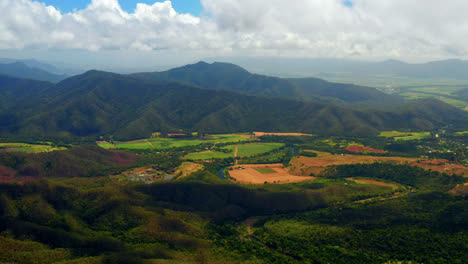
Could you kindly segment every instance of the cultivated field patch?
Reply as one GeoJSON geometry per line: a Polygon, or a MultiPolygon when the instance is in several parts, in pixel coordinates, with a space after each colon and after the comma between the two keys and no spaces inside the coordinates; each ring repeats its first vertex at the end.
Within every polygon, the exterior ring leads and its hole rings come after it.
{"type": "Polygon", "coordinates": [[[191,174],[201,170],[205,167],[204,166],[200,164],[191,162],[184,162],[175,170],[174,174],[176,177],[181,178],[185,177],[191,174]]]}
{"type": "Polygon", "coordinates": [[[217,134],[213,135],[208,135],[202,138],[155,138],[145,139],[130,141],[117,141],[112,144],[105,141],[101,141],[95,142],[100,146],[107,149],[111,148],[122,149],[164,149],[184,147],[191,146],[195,146],[203,144],[233,143],[251,141],[255,140],[244,135],[234,134],[217,134]]]}
{"type": "Polygon", "coordinates": [[[398,185],[393,183],[389,183],[372,179],[366,179],[346,178],[346,180],[353,181],[358,184],[374,185],[379,186],[392,188],[394,190],[398,189],[399,187],[398,185]]]}
{"type": "Polygon", "coordinates": [[[265,174],[272,173],[277,173],[276,171],[270,168],[253,168],[256,170],[261,173],[265,174]]]}
{"type": "Polygon", "coordinates": [[[311,136],[311,134],[297,133],[281,133],[263,132],[253,132],[253,133],[255,137],[259,137],[267,135],[280,136],[311,136]]]}
{"type": "Polygon", "coordinates": [[[423,160],[415,158],[393,157],[381,157],[361,155],[336,155],[324,152],[314,151],[319,155],[316,157],[296,157],[291,160],[289,170],[292,174],[299,175],[317,175],[321,173],[329,166],[351,164],[359,164],[381,162],[389,162],[397,164],[406,164],[423,168],[423,169],[437,171],[443,173],[453,174],[452,173],[468,176],[468,168],[460,164],[455,164],[445,160],[423,160]]]}
{"type": "Polygon", "coordinates": [[[9,151],[16,151],[30,153],[37,153],[55,151],[60,150],[64,150],[67,148],[61,147],[54,147],[50,145],[42,144],[38,144],[18,143],[0,143],[0,150],[9,151]]]}
{"type": "Polygon", "coordinates": [[[355,145],[353,145],[344,149],[344,150],[357,153],[364,152],[364,153],[366,152],[383,153],[384,153],[384,150],[376,149],[368,147],[355,145]]]}
{"type": "Polygon", "coordinates": [[[381,132],[380,136],[389,138],[393,138],[396,140],[412,140],[421,139],[425,138],[430,137],[430,132],[410,132],[390,131],[384,131],[382,132],[381,132]]]}
{"type": "Polygon", "coordinates": [[[183,157],[183,159],[188,160],[206,160],[219,159],[223,159],[233,157],[233,153],[227,153],[215,151],[202,151],[204,152],[199,152],[191,153],[183,157]]]}
{"type": "Polygon", "coordinates": [[[251,143],[247,144],[244,144],[234,145],[222,147],[222,149],[226,149],[232,151],[234,154],[234,152],[237,147],[237,156],[242,157],[253,156],[269,152],[280,148],[284,146],[284,144],[280,143],[251,143]]]}
{"type": "Polygon", "coordinates": [[[232,170],[229,170],[229,174],[233,181],[244,184],[262,184],[266,183],[281,184],[309,181],[315,179],[314,177],[307,177],[294,175],[290,173],[284,168],[282,164],[252,164],[250,165],[237,165],[232,167],[232,170]]]}

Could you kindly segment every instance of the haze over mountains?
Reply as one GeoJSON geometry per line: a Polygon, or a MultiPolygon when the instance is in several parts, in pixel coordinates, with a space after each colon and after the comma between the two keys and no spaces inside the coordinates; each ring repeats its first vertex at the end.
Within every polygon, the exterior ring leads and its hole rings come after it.
{"type": "Polygon", "coordinates": [[[113,135],[118,139],[133,139],[149,137],[154,131],[199,131],[209,133],[225,133],[257,130],[291,132],[303,132],[330,135],[376,135],[379,130],[408,129],[429,130],[443,126],[467,121],[467,113],[439,101],[431,99],[403,104],[401,99],[379,92],[373,88],[331,83],[318,79],[284,79],[252,74],[235,65],[222,63],[207,64],[202,62],[163,72],[123,75],[98,71],[89,71],[83,74],[68,78],[56,84],[0,75],[0,135],[14,137],[54,137],[67,139],[79,137],[96,137],[102,135],[113,135]],[[399,107],[389,106],[387,110],[356,110],[317,100],[351,104],[375,100],[382,103],[382,98],[392,102],[399,107]]]}
{"type": "Polygon", "coordinates": [[[437,79],[435,78],[468,80],[468,61],[456,59],[433,61],[422,63],[409,63],[397,60],[376,61],[378,62],[341,59],[324,59],[294,58],[262,57],[219,57],[206,60],[210,62],[217,61],[227,61],[244,67],[252,71],[283,76],[309,76],[312,74],[321,74],[324,78],[328,74],[332,74],[336,75],[345,73],[363,75],[386,75],[417,78],[422,78],[437,79]]]}
{"type": "Polygon", "coordinates": [[[164,72],[140,73],[130,75],[147,81],[177,81],[209,89],[218,90],[226,90],[250,95],[279,97],[304,100],[315,101],[333,102],[338,104],[359,102],[364,104],[379,105],[387,105],[400,103],[404,102],[400,97],[389,95],[379,91],[374,88],[345,84],[332,83],[316,78],[292,79],[285,79],[256,74],[252,74],[246,70],[234,64],[217,62],[210,64],[203,62],[198,63],[172,69],[164,72]]]}
{"type": "MultiPolygon", "coordinates": [[[[49,72],[55,68],[51,65],[41,63],[34,60],[29,60],[27,61],[17,61],[4,63],[0,63],[0,74],[8,75],[10,76],[28,79],[38,80],[43,81],[58,82],[68,77],[64,74],[57,74],[49,72]]],[[[0,62],[9,61],[11,60],[0,59],[0,62]]]]}

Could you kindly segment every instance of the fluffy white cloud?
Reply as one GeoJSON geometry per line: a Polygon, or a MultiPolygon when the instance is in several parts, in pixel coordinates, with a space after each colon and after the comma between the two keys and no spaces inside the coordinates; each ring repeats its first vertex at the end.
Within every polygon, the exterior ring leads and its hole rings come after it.
{"type": "Polygon", "coordinates": [[[452,57],[468,58],[468,27],[468,18],[465,13],[468,8],[467,0],[352,0],[353,7],[346,7],[343,0],[201,0],[204,10],[201,17],[176,12],[169,1],[151,4],[138,4],[133,14],[123,11],[117,0],[93,0],[86,9],[68,13],[61,13],[53,7],[31,0],[0,0],[1,15],[0,20],[0,49],[5,50],[57,49],[62,50],[130,50],[153,51],[169,50],[202,55],[260,55],[363,58],[399,58],[407,60],[421,60],[452,57]]]}

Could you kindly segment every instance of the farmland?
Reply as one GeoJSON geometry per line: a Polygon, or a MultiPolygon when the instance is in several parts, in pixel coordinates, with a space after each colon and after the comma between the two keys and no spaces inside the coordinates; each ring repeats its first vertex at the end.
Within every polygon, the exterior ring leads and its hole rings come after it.
{"type": "Polygon", "coordinates": [[[232,158],[234,157],[233,153],[227,153],[215,151],[202,151],[204,152],[199,152],[191,153],[185,156],[184,159],[189,160],[204,160],[219,159],[232,158]]]}
{"type": "Polygon", "coordinates": [[[436,98],[446,103],[459,108],[464,108],[468,106],[468,102],[463,99],[460,99],[455,93],[460,90],[464,88],[463,86],[446,86],[443,85],[439,86],[422,86],[406,87],[402,88],[400,95],[410,100],[428,98],[436,98]]]}
{"type": "Polygon", "coordinates": [[[219,148],[226,152],[217,151],[213,150],[191,153],[185,156],[184,159],[191,160],[202,160],[219,159],[241,157],[248,157],[266,153],[282,147],[285,144],[279,143],[248,143],[246,144],[230,145],[219,148]]]}
{"type": "Polygon", "coordinates": [[[123,142],[117,141],[112,144],[108,142],[102,141],[97,142],[98,145],[104,148],[109,149],[109,148],[116,149],[142,149],[144,150],[161,149],[177,148],[191,146],[195,146],[203,144],[231,143],[251,141],[253,140],[243,135],[237,134],[221,134],[219,135],[209,135],[203,138],[193,138],[188,139],[184,138],[180,139],[176,138],[158,138],[144,139],[132,141],[123,142]]]}
{"type": "Polygon", "coordinates": [[[29,153],[34,153],[47,152],[61,150],[67,149],[63,147],[57,147],[53,146],[47,142],[43,142],[45,143],[32,144],[22,143],[0,143],[0,150],[3,149],[7,151],[17,151],[29,153]]]}
{"type": "Polygon", "coordinates": [[[309,181],[315,179],[314,177],[306,177],[293,175],[284,168],[282,164],[261,164],[257,165],[241,165],[233,166],[231,171],[229,169],[229,174],[235,183],[236,182],[246,184],[260,184],[269,183],[280,184],[300,182],[309,181]]]}
{"type": "Polygon", "coordinates": [[[366,155],[335,155],[328,153],[315,151],[319,155],[316,157],[296,157],[291,160],[290,172],[296,175],[319,175],[329,166],[334,166],[348,164],[358,164],[380,162],[387,162],[397,164],[407,164],[428,170],[437,171],[443,173],[453,173],[468,176],[468,167],[445,160],[423,160],[416,158],[392,157],[364,156],[366,155]]]}
{"type": "Polygon", "coordinates": [[[235,148],[237,148],[238,149],[237,156],[242,157],[252,156],[272,151],[281,147],[285,145],[281,143],[249,143],[251,144],[229,145],[231,146],[222,147],[222,149],[229,150],[234,152],[235,148]]]}
{"type": "Polygon", "coordinates": [[[393,138],[396,140],[414,140],[426,138],[431,136],[430,132],[409,132],[391,131],[384,131],[380,133],[380,136],[389,138],[393,138]]]}

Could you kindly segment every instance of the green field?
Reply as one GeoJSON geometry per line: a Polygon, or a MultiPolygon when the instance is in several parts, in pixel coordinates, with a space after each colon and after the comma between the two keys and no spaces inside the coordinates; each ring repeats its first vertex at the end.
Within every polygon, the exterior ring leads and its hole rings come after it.
{"type": "Polygon", "coordinates": [[[257,171],[263,174],[268,174],[275,173],[277,172],[272,169],[268,168],[253,168],[257,171]]]}
{"type": "Polygon", "coordinates": [[[390,138],[392,137],[396,139],[394,140],[414,140],[421,139],[425,138],[430,137],[430,132],[409,132],[391,131],[385,131],[381,132],[380,136],[390,138]]]}
{"type": "Polygon", "coordinates": [[[320,141],[330,146],[334,146],[339,145],[340,148],[345,148],[351,146],[363,146],[362,144],[351,141],[343,140],[336,141],[332,138],[327,139],[323,140],[320,141]]]}
{"type": "Polygon", "coordinates": [[[254,156],[260,154],[266,153],[284,146],[284,144],[280,143],[253,143],[249,144],[242,144],[234,146],[235,145],[223,147],[222,149],[226,149],[230,150],[234,152],[235,147],[239,148],[238,149],[238,156],[241,157],[254,156]]]}
{"type": "Polygon", "coordinates": [[[145,139],[125,142],[117,141],[113,144],[106,142],[99,142],[98,145],[102,147],[107,149],[111,148],[120,149],[163,149],[183,147],[192,146],[196,146],[202,144],[229,143],[243,142],[247,141],[251,141],[252,139],[242,137],[241,135],[233,134],[225,134],[221,135],[210,135],[202,139],[197,138],[193,139],[189,139],[183,138],[184,139],[170,138],[159,138],[145,139]]]}
{"type": "Polygon", "coordinates": [[[282,147],[285,144],[279,143],[251,143],[247,144],[231,145],[222,147],[221,149],[228,150],[231,152],[226,153],[218,151],[207,151],[192,153],[185,156],[184,159],[191,160],[199,160],[220,159],[229,158],[232,157],[233,159],[236,146],[238,150],[237,157],[246,157],[258,155],[263,154],[282,147]]]}
{"type": "Polygon", "coordinates": [[[201,152],[191,153],[185,156],[184,159],[189,160],[205,160],[218,159],[222,159],[227,158],[234,157],[233,153],[226,153],[214,151],[203,151],[205,152],[201,152]]]}
{"type": "Polygon", "coordinates": [[[67,148],[62,147],[54,147],[50,145],[44,145],[45,141],[43,144],[36,144],[18,143],[0,143],[0,149],[8,149],[12,151],[17,151],[29,153],[50,152],[50,151],[63,150],[67,148]]]}
{"type": "Polygon", "coordinates": [[[415,99],[432,98],[436,98],[446,103],[454,106],[459,108],[463,108],[468,106],[468,102],[460,100],[453,98],[454,94],[453,93],[463,88],[460,87],[451,86],[430,86],[426,87],[416,87],[405,89],[403,93],[400,93],[400,95],[406,98],[411,100],[415,99]]]}

